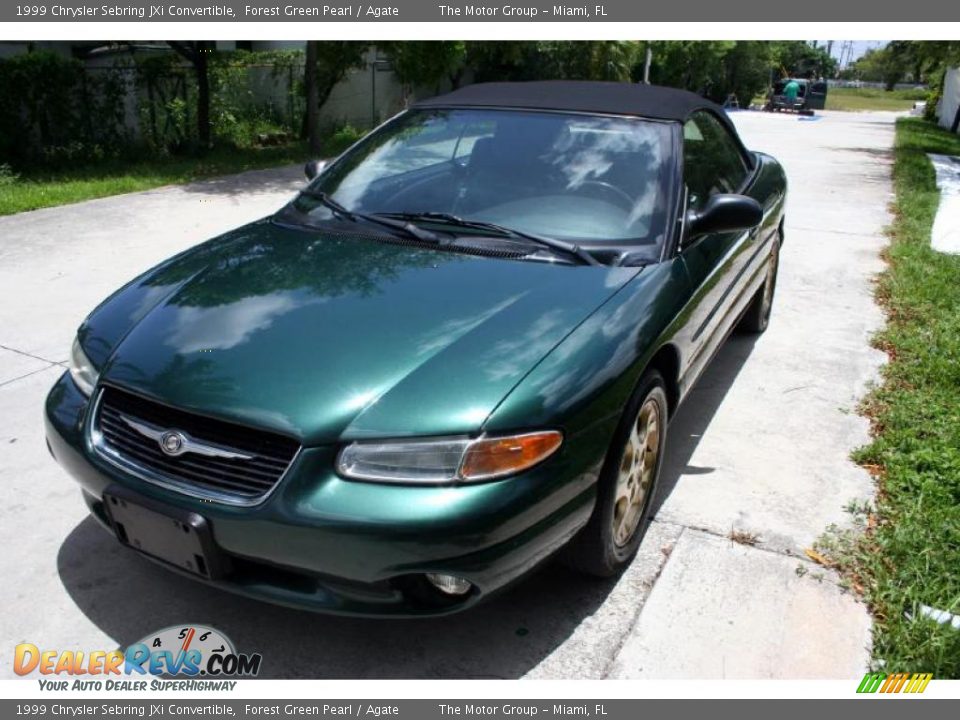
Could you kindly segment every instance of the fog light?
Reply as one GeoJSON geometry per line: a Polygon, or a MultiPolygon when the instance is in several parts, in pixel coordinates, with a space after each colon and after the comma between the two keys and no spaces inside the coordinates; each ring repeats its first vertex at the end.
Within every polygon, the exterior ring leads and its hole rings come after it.
{"type": "Polygon", "coordinates": [[[430,573],[425,576],[432,585],[445,594],[458,596],[463,595],[469,592],[472,586],[470,582],[462,578],[445,574],[434,574],[430,573]]]}

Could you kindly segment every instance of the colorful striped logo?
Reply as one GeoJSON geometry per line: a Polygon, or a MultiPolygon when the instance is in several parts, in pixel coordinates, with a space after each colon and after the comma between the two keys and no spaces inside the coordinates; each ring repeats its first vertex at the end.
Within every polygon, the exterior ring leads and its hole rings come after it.
{"type": "Polygon", "coordinates": [[[895,673],[891,674],[879,673],[867,673],[864,677],[857,689],[856,693],[923,693],[932,678],[932,673],[895,673]]]}

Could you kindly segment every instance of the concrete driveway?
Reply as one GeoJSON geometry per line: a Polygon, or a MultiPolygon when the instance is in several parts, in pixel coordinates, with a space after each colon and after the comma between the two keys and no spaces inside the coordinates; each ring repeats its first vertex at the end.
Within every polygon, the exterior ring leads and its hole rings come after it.
{"type": "MultiPolygon", "coordinates": [[[[830,523],[846,523],[845,504],[871,496],[870,477],[848,460],[849,451],[867,439],[867,425],[853,409],[883,359],[867,342],[883,319],[870,294],[871,276],[878,271],[890,191],[889,170],[894,115],[825,113],[817,121],[741,112],[734,117],[748,146],[773,153],[785,164],[791,186],[781,270],[771,329],[758,340],[735,337],[727,344],[672,424],[657,518],[631,568],[617,581],[595,582],[550,565],[506,595],[461,616],[429,621],[372,621],[332,618],[262,605],[172,575],[122,548],[88,518],[74,482],[47,456],[40,414],[45,393],[63,369],[70,343],[83,316],[110,291],[156,262],[205,238],[272,211],[301,183],[299,168],[266,171],[0,218],[0,462],[0,545],[6,549],[0,564],[0,646],[29,641],[47,648],[91,649],[120,647],[168,624],[209,623],[228,634],[242,651],[262,651],[266,676],[334,678],[393,677],[703,678],[712,677],[854,678],[867,664],[870,626],[865,608],[837,587],[835,577],[804,559],[803,552],[830,523]],[[728,539],[733,531],[748,544],[728,539]]],[[[11,653],[3,654],[0,676],[12,676],[11,653]]]]}

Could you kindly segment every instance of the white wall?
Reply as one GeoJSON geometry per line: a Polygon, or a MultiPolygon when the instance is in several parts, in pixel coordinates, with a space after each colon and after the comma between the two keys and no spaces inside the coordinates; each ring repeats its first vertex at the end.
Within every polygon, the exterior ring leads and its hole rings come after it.
{"type": "Polygon", "coordinates": [[[339,123],[345,122],[362,127],[369,127],[378,124],[403,109],[404,102],[403,89],[388,64],[374,47],[367,52],[364,68],[349,71],[346,76],[334,89],[321,110],[321,122],[339,123]]]}
{"type": "Polygon", "coordinates": [[[955,117],[960,103],[960,67],[956,67],[948,70],[944,82],[944,91],[939,110],[939,124],[946,129],[950,128],[955,117]]]}
{"type": "MultiPolygon", "coordinates": [[[[369,127],[378,124],[403,109],[404,99],[403,89],[385,59],[374,46],[365,55],[365,67],[349,71],[343,81],[335,87],[320,113],[320,123],[336,124],[348,123],[361,127],[369,127]]],[[[256,99],[262,102],[285,103],[288,84],[277,82],[269,68],[253,68],[251,72],[251,91],[256,99]]],[[[303,50],[306,44],[301,41],[259,41],[253,41],[253,49],[257,51],[274,50],[303,50]]],[[[223,50],[235,50],[236,43],[232,41],[217,41],[217,48],[223,50]]]]}
{"type": "MultiPolygon", "coordinates": [[[[320,112],[320,122],[326,124],[349,123],[362,128],[376,125],[402,109],[404,104],[403,89],[389,65],[373,46],[366,54],[363,68],[350,70],[345,77],[333,90],[320,112]]],[[[270,67],[250,69],[250,90],[258,102],[281,104],[288,102],[287,96],[289,85],[285,78],[281,82],[273,74],[270,67]]],[[[263,42],[257,41],[254,45],[255,50],[277,50],[302,49],[305,43],[263,42]]],[[[298,76],[302,75],[302,66],[295,70],[298,76]]]]}
{"type": "MultiPolygon", "coordinates": [[[[320,122],[328,124],[349,123],[362,128],[376,125],[403,109],[407,99],[404,90],[385,58],[374,46],[367,51],[363,68],[349,71],[344,80],[335,87],[320,113],[320,122]]],[[[250,68],[250,91],[258,103],[269,103],[284,108],[289,101],[289,83],[274,76],[270,67],[250,68]]],[[[125,99],[126,123],[133,135],[139,135],[139,114],[138,89],[133,71],[128,71],[128,92],[125,99]]],[[[130,52],[108,52],[86,58],[85,63],[91,72],[131,62],[130,52]]],[[[305,42],[279,41],[253,41],[254,50],[279,50],[304,49],[305,42]]],[[[33,42],[34,47],[50,50],[71,58],[71,47],[77,44],[65,41],[33,42]]],[[[29,43],[2,41],[0,45],[0,58],[27,52],[29,43]]],[[[162,43],[156,43],[159,50],[140,45],[135,51],[138,56],[163,50],[162,43]]],[[[231,51],[237,44],[233,41],[217,41],[217,48],[231,51]]],[[[411,94],[415,97],[434,94],[434,90],[427,92],[418,89],[411,94]]]]}

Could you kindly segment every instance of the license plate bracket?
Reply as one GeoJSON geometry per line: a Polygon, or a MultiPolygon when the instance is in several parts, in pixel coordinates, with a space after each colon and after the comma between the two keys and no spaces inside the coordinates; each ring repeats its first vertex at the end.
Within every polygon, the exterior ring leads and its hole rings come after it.
{"type": "Polygon", "coordinates": [[[225,557],[215,544],[209,522],[198,513],[168,506],[132,492],[113,483],[103,494],[104,506],[117,539],[126,546],[192,574],[211,580],[220,578],[225,574],[227,565],[225,557]]]}

